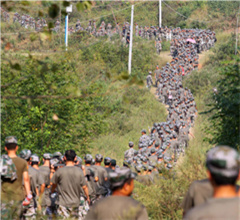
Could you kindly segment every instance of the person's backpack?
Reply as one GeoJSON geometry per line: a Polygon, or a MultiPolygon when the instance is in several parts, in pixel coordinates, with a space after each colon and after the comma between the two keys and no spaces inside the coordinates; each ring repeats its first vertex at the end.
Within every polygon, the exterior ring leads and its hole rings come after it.
{"type": "Polygon", "coordinates": [[[11,179],[9,180],[13,181],[17,179],[17,172],[16,167],[11,158],[7,155],[2,155],[1,158],[0,165],[0,169],[1,177],[5,179],[11,179]]]}

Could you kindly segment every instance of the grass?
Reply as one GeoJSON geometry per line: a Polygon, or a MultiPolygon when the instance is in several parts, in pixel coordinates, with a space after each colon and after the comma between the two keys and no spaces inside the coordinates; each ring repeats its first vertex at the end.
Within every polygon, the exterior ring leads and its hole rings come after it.
{"type": "MultiPolygon", "coordinates": [[[[134,99],[135,104],[131,104],[131,100],[124,100],[130,97],[125,97],[126,94],[120,94],[122,102],[125,102],[124,105],[125,110],[123,114],[117,112],[108,119],[107,123],[109,124],[113,131],[108,134],[99,137],[93,140],[91,145],[93,149],[92,154],[100,153],[105,156],[103,157],[108,156],[117,160],[119,165],[121,165],[123,160],[124,153],[128,148],[128,142],[132,140],[135,144],[135,149],[139,148],[138,147],[138,143],[140,135],[141,129],[148,129],[148,127],[152,127],[153,122],[160,121],[165,121],[167,116],[164,105],[156,101],[155,97],[149,92],[147,88],[141,88],[141,96],[135,96],[134,99]]],[[[128,90],[134,92],[137,88],[134,86],[128,90]]]]}

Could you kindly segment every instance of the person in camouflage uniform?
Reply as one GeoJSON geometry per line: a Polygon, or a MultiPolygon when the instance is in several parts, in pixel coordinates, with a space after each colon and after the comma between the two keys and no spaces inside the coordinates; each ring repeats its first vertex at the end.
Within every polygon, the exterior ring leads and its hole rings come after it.
{"type": "Polygon", "coordinates": [[[208,200],[207,202],[190,210],[183,219],[189,220],[212,219],[239,219],[239,197],[237,197],[236,184],[239,174],[239,161],[240,163],[239,153],[234,149],[228,146],[216,146],[210,150],[207,154],[207,158],[206,162],[207,170],[208,177],[213,187],[213,198],[208,200]]]}
{"type": "Polygon", "coordinates": [[[124,156],[124,160],[128,160],[133,158],[134,154],[134,150],[133,146],[134,148],[134,144],[131,140],[129,143],[129,147],[130,149],[126,151],[125,150],[124,156]]]}
{"type": "Polygon", "coordinates": [[[18,157],[17,157],[16,153],[18,149],[18,142],[16,136],[8,136],[5,140],[5,150],[7,151],[7,155],[2,156],[1,161],[1,219],[17,219],[22,217],[22,206],[25,207],[29,205],[32,198],[30,188],[30,184],[28,172],[28,167],[26,161],[18,157]],[[24,195],[22,188],[22,184],[24,184],[25,193],[26,197],[24,195]]]}
{"type": "Polygon", "coordinates": [[[152,74],[152,73],[150,70],[149,73],[146,79],[147,88],[150,90],[152,85],[153,85],[152,74]]]}
{"type": "Polygon", "coordinates": [[[111,220],[116,219],[136,219],[143,220],[148,219],[148,215],[145,207],[140,203],[130,197],[134,188],[134,179],[136,175],[132,173],[130,169],[126,167],[116,169],[114,172],[109,173],[109,177],[112,191],[113,191],[112,195],[108,197],[103,199],[97,203],[91,208],[86,217],[86,220],[91,220],[96,219],[103,220],[107,219],[111,220]],[[111,209],[108,208],[111,207],[111,209]]]}

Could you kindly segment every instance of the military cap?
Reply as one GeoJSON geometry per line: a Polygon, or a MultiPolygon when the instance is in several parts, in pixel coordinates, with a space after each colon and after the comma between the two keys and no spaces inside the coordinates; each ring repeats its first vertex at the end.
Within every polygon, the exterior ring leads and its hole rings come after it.
{"type": "Polygon", "coordinates": [[[144,171],[147,171],[148,170],[148,166],[147,165],[143,165],[142,167],[144,171]]]}
{"type": "Polygon", "coordinates": [[[95,157],[96,162],[101,162],[103,160],[103,156],[100,154],[96,154],[95,157]]]}
{"type": "Polygon", "coordinates": [[[155,147],[159,147],[159,143],[157,141],[155,144],[155,147]]]}
{"type": "Polygon", "coordinates": [[[95,165],[96,162],[94,158],[93,158],[91,162],[91,165],[95,165]]]}
{"type": "Polygon", "coordinates": [[[158,157],[158,159],[162,159],[163,158],[163,154],[159,154],[158,157]]]}
{"type": "Polygon", "coordinates": [[[150,146],[154,143],[152,141],[149,141],[148,146],[150,146]]]}
{"type": "Polygon", "coordinates": [[[143,148],[143,144],[139,144],[139,149],[143,148]]]}
{"type": "Polygon", "coordinates": [[[104,159],[104,163],[110,163],[111,162],[111,158],[109,157],[105,157],[104,159]]]}
{"type": "Polygon", "coordinates": [[[142,160],[143,162],[147,162],[147,158],[145,157],[143,157],[142,160]]]}
{"type": "Polygon", "coordinates": [[[162,144],[164,145],[160,148],[164,150],[168,147],[167,146],[166,144],[162,144]]]}
{"type": "Polygon", "coordinates": [[[129,147],[133,147],[134,145],[134,144],[131,140],[129,143],[129,147]]]}
{"type": "Polygon", "coordinates": [[[31,157],[31,162],[40,162],[39,156],[35,154],[32,154],[31,157]]]}
{"type": "Polygon", "coordinates": [[[25,149],[21,151],[19,155],[20,158],[27,160],[31,157],[31,153],[32,154],[30,150],[26,149],[25,149]]]}
{"type": "Polygon", "coordinates": [[[150,72],[149,70],[149,74],[152,74],[151,70],[150,72]]]}
{"type": "Polygon", "coordinates": [[[164,156],[164,161],[169,162],[173,159],[172,158],[167,156],[164,156]]]}
{"type": "Polygon", "coordinates": [[[53,152],[53,158],[59,158],[63,155],[59,152],[55,152],[54,154],[53,152]]]}
{"type": "Polygon", "coordinates": [[[6,136],[5,143],[6,144],[17,144],[17,138],[14,136],[8,136],[7,138],[6,136]]]}
{"type": "Polygon", "coordinates": [[[238,152],[234,149],[228,146],[217,146],[213,148],[207,153],[207,158],[206,165],[209,171],[214,174],[224,177],[234,177],[238,175],[239,171],[239,156],[238,152]]]}
{"type": "Polygon", "coordinates": [[[43,156],[44,159],[46,160],[50,160],[52,158],[52,154],[48,153],[44,153],[43,156]]]}
{"type": "Polygon", "coordinates": [[[128,180],[131,179],[135,179],[136,175],[136,173],[133,173],[130,169],[126,167],[122,167],[122,168],[115,169],[115,171],[114,172],[110,172],[109,175],[109,180],[111,184],[111,187],[114,188],[120,187],[124,185],[123,184],[128,180]]]}
{"type": "Polygon", "coordinates": [[[78,156],[76,156],[76,162],[79,162],[79,164],[82,164],[82,158],[78,156]]]}
{"type": "Polygon", "coordinates": [[[151,152],[150,150],[151,153],[155,153],[155,148],[151,148],[151,152]]]}
{"type": "Polygon", "coordinates": [[[59,160],[57,158],[54,158],[50,159],[50,165],[54,166],[54,165],[59,163],[59,160]]]}
{"type": "Polygon", "coordinates": [[[134,155],[135,157],[138,153],[138,151],[136,150],[134,150],[134,155]]]}
{"type": "Polygon", "coordinates": [[[88,154],[86,154],[84,158],[85,161],[88,162],[92,162],[93,158],[92,155],[88,154]]]}
{"type": "Polygon", "coordinates": [[[146,134],[146,130],[144,128],[141,132],[146,134]]]}
{"type": "Polygon", "coordinates": [[[148,171],[152,171],[153,169],[153,167],[149,165],[148,167],[148,171]]]}
{"type": "Polygon", "coordinates": [[[166,167],[168,170],[172,168],[172,165],[168,163],[166,167]]]}
{"type": "Polygon", "coordinates": [[[137,172],[141,172],[142,170],[142,165],[141,164],[137,164],[135,167],[135,169],[137,172]]]}

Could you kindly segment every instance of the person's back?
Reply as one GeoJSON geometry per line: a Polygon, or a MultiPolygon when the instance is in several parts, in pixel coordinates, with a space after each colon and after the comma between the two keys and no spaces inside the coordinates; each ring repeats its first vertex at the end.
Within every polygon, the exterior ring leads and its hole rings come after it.
{"type": "Polygon", "coordinates": [[[66,166],[57,170],[53,177],[52,178],[52,182],[53,182],[58,184],[59,202],[59,206],[60,205],[67,207],[75,207],[79,206],[80,200],[79,201],[82,192],[81,187],[85,185],[86,185],[83,173],[78,167],[72,166],[66,166]]]}
{"type": "Polygon", "coordinates": [[[239,156],[238,152],[234,149],[230,147],[226,146],[218,146],[213,148],[208,152],[206,164],[207,168],[207,174],[210,181],[213,187],[213,198],[210,199],[205,203],[190,210],[186,214],[185,219],[189,220],[216,219],[226,219],[232,220],[239,219],[239,209],[240,201],[237,195],[236,184],[239,174],[239,156]]]}
{"type": "Polygon", "coordinates": [[[1,187],[2,187],[1,194],[1,200],[6,201],[12,201],[10,200],[18,201],[22,201],[24,198],[23,180],[23,172],[27,172],[28,170],[27,162],[24,160],[18,157],[15,157],[11,158],[16,167],[17,173],[17,179],[13,181],[12,181],[2,178],[2,182],[1,187]]]}
{"type": "Polygon", "coordinates": [[[186,217],[186,219],[191,220],[213,219],[220,220],[238,220],[240,217],[239,211],[240,205],[240,197],[236,197],[234,198],[212,198],[207,200],[207,202],[201,205],[196,207],[197,208],[193,210],[195,211],[189,211],[189,212],[186,217]]]}
{"type": "Polygon", "coordinates": [[[144,220],[148,219],[146,208],[139,202],[130,197],[134,188],[134,182],[135,174],[132,173],[130,169],[126,167],[122,167],[117,169],[109,174],[109,180],[111,184],[112,195],[99,201],[94,204],[86,216],[85,220],[113,220],[118,219],[139,220],[144,220]]]}
{"type": "Polygon", "coordinates": [[[189,209],[200,205],[204,203],[210,198],[213,196],[213,188],[209,180],[210,179],[205,179],[201,180],[197,180],[195,181],[191,184],[187,193],[182,204],[182,208],[184,209],[184,213],[187,213],[189,209]]]}
{"type": "Polygon", "coordinates": [[[140,220],[140,219],[144,220],[148,219],[147,216],[146,211],[143,205],[142,205],[131,197],[121,196],[110,196],[105,198],[104,198],[95,204],[93,208],[93,211],[88,215],[87,216],[86,220],[102,220],[109,219],[107,220],[124,219],[135,219],[140,220]]]}

